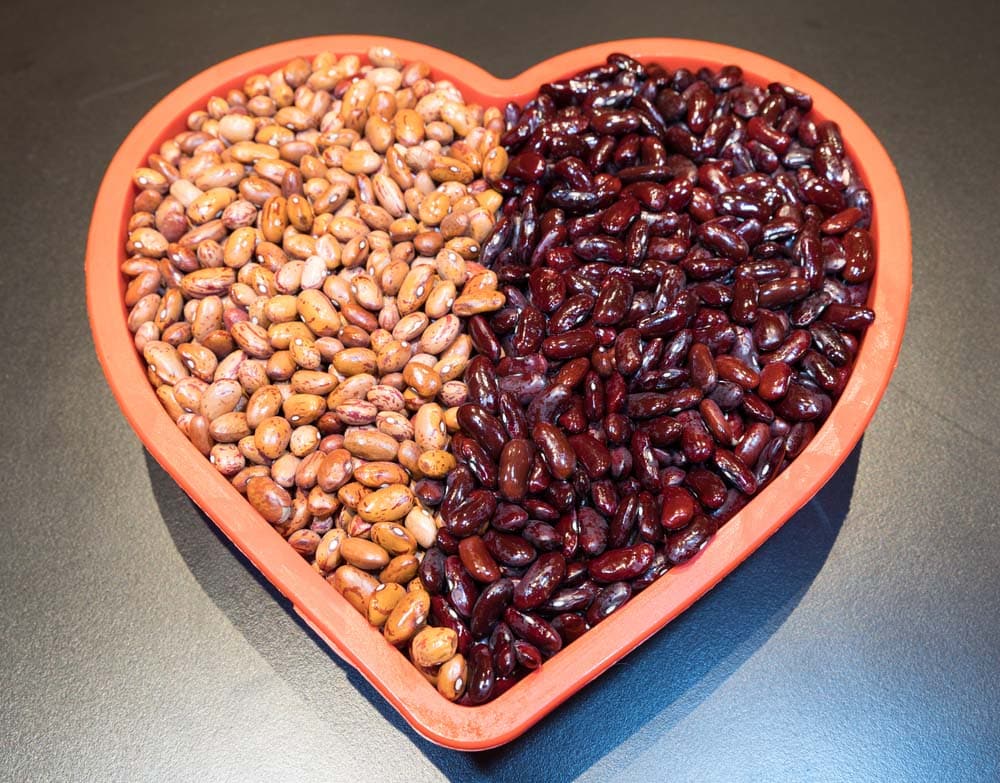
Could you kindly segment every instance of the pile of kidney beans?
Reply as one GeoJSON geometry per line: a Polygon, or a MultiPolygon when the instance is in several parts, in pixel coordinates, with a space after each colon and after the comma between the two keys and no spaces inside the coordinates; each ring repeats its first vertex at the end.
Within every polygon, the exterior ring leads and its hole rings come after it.
{"type": "Polygon", "coordinates": [[[438,505],[445,526],[423,560],[419,576],[433,597],[431,623],[454,628],[470,669],[464,704],[485,703],[613,612],[666,571],[696,555],[716,530],[803,450],[845,386],[862,333],[875,316],[865,305],[875,260],[869,232],[872,200],[848,157],[836,124],[810,117],[811,98],[788,85],[747,85],[738,66],[674,72],[615,53],[605,64],[544,87],[527,106],[507,105],[504,143],[511,160],[499,188],[506,198],[501,216],[480,257],[495,272],[508,301],[504,310],[469,321],[470,334],[479,353],[466,370],[470,401],[461,407],[451,448],[460,461],[442,493],[426,492],[425,502],[438,505]]]}

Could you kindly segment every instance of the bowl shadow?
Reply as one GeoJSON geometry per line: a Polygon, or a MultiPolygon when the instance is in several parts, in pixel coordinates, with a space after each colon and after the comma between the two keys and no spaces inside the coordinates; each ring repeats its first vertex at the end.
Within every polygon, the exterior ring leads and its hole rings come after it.
{"type": "Polygon", "coordinates": [[[176,548],[203,590],[258,653],[310,703],[315,667],[304,671],[288,670],[288,635],[274,630],[291,620],[345,672],[346,678],[394,728],[408,736],[434,765],[451,780],[573,780],[627,740],[637,754],[658,740],[716,690],[785,622],[821,569],[849,512],[861,449],[860,441],[831,479],[814,498],[741,565],[696,604],[515,741],[487,752],[465,753],[440,747],[423,739],[359,673],[330,652],[323,641],[298,617],[290,604],[194,504],[148,452],[144,451],[154,497],[176,548]],[[274,601],[261,601],[260,588],[270,594],[274,601]],[[572,753],[552,753],[553,748],[574,748],[572,753]]]}

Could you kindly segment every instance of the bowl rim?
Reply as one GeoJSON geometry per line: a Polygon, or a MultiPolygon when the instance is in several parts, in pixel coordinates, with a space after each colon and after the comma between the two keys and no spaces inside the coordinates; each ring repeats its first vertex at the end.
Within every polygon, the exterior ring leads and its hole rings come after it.
{"type": "Polygon", "coordinates": [[[563,52],[504,80],[455,54],[416,42],[376,35],[334,35],[295,39],[251,50],[205,69],[172,91],[139,120],[109,163],[94,204],[85,259],[87,308],[96,352],[108,382],[127,420],[148,450],[202,510],[271,583],[336,654],[359,671],[421,735],[435,743],[458,750],[486,750],[514,739],[689,607],[752,553],[826,483],[860,439],[897,365],[911,291],[911,244],[909,215],[900,179],[885,149],[865,122],[838,96],[804,74],[764,55],[723,44],[679,38],[636,38],[603,42],[563,52]],[[127,328],[120,263],[124,258],[123,239],[133,196],[132,171],[173,132],[189,111],[251,74],[276,68],[295,57],[311,57],[322,51],[362,55],[374,44],[391,46],[404,60],[426,60],[435,75],[451,79],[470,100],[498,106],[511,99],[522,102],[542,84],[602,62],[607,55],[618,50],[644,61],[656,60],[672,67],[738,64],[751,81],[782,81],[813,95],[814,114],[838,122],[848,151],[874,198],[873,234],[878,262],[869,300],[878,315],[863,339],[850,382],[825,423],[801,456],[726,524],[693,560],[669,572],[610,617],[492,702],[474,708],[445,701],[400,652],[394,649],[263,520],[221,474],[206,469],[205,458],[187,441],[161,406],[148,380],[127,328]]]}

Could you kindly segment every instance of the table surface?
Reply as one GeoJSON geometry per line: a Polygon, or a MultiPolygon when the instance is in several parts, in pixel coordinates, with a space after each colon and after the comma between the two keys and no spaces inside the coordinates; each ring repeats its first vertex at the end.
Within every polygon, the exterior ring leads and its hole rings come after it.
{"type": "Polygon", "coordinates": [[[739,4],[577,1],[573,13],[535,2],[386,4],[307,0],[291,3],[68,3],[62,8],[19,0],[6,6],[0,40],[0,105],[4,105],[0,263],[0,394],[5,401],[0,509],[4,539],[0,552],[0,780],[389,780],[981,781],[1000,780],[1000,527],[997,520],[1000,430],[994,374],[1000,361],[1000,279],[995,272],[997,167],[997,4],[971,2],[882,4],[876,2],[739,4]],[[503,76],[560,51],[608,39],[656,35],[710,39],[761,52],[812,75],[850,103],[879,135],[900,171],[913,216],[914,294],[898,371],[864,439],[827,487],[741,567],[694,607],[519,740],[481,755],[446,751],[419,738],[362,678],[333,658],[146,453],[118,410],[95,358],[85,315],[82,262],[90,209],[104,168],[133,123],[171,88],[216,61],[257,46],[310,34],[375,31],[447,48],[503,76]]]}

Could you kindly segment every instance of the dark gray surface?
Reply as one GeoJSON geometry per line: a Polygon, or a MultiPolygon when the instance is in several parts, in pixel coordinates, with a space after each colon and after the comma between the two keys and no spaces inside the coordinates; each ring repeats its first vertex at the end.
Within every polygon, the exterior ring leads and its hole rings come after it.
{"type": "Polygon", "coordinates": [[[1000,291],[994,254],[998,51],[996,3],[901,4],[772,2],[765,4],[576,2],[573,14],[534,3],[425,3],[417,9],[374,2],[174,2],[166,3],[5,4],[0,35],[3,203],[0,212],[0,387],[3,400],[0,579],[0,778],[7,780],[456,780],[989,781],[1000,779],[1000,546],[996,372],[1000,291]],[[505,76],[567,48],[613,38],[662,34],[706,38],[760,51],[811,74],[852,104],[882,139],[901,172],[914,223],[914,298],[899,369],[861,446],[822,493],[706,599],[521,739],[496,751],[473,756],[442,750],[419,739],[368,684],[332,658],[149,458],[121,416],[95,360],[84,313],[82,262],[89,211],[104,167],[132,125],[169,89],[210,64],[253,47],[294,37],[335,32],[379,32],[445,47],[505,76]]]}

